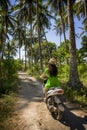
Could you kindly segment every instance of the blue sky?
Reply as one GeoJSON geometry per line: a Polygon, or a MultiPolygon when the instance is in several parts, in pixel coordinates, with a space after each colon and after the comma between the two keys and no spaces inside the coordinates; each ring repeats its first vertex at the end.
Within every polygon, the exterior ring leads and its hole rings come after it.
{"type": "MultiPolygon", "coordinates": [[[[56,35],[55,29],[54,31],[52,27],[51,29],[47,31],[46,36],[48,41],[56,43],[56,44],[58,47],[60,43],[60,39],[59,35],[56,35]]],[[[83,30],[79,29],[79,27],[83,27],[83,24],[82,26],[81,21],[79,21],[75,18],[74,23],[75,27],[75,31],[76,35],[78,33],[79,35],[82,31],[83,30]]],[[[76,46],[78,49],[81,48],[81,38],[77,39],[79,38],[76,38],[76,46]]],[[[16,0],[10,0],[12,4],[13,5],[15,1],[16,0]]],[[[66,37],[68,40],[68,30],[66,33],[66,37]]],[[[63,41],[64,40],[62,35],[61,37],[61,41],[63,41]]],[[[52,25],[54,25],[53,19],[52,21],[52,25]]]]}
{"type": "MultiPolygon", "coordinates": [[[[59,35],[56,35],[55,29],[54,31],[51,27],[51,31],[50,29],[46,35],[49,42],[50,41],[55,42],[57,46],[60,45],[60,39],[59,35]]],[[[74,23],[75,29],[75,33],[80,35],[82,31],[79,27],[83,27],[82,22],[83,21],[77,21],[79,20],[75,18],[74,23]]],[[[76,46],[78,49],[81,48],[81,37],[79,38],[76,37],[76,46]]],[[[69,39],[68,30],[66,33],[66,38],[69,39]]],[[[63,34],[61,37],[61,41],[64,41],[63,34]]],[[[52,21],[53,26],[54,24],[54,22],[52,21]]]]}

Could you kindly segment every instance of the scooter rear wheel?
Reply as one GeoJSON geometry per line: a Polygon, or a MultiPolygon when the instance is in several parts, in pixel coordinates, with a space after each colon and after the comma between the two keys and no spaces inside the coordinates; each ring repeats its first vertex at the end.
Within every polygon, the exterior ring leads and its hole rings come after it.
{"type": "Polygon", "coordinates": [[[55,111],[57,112],[51,112],[52,115],[54,119],[59,120],[61,120],[63,116],[63,112],[59,110],[55,111]]]}

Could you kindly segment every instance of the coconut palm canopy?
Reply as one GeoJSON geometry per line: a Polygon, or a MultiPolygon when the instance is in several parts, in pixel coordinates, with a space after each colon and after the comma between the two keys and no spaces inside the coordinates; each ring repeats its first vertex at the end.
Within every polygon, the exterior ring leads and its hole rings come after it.
{"type": "MultiPolygon", "coordinates": [[[[85,0],[72,0],[74,1],[68,0],[50,0],[46,1],[42,0],[30,0],[32,1],[26,0],[14,0],[16,1],[10,0],[1,0],[0,3],[0,60],[5,59],[9,57],[13,57],[14,59],[14,55],[18,49],[19,54],[19,59],[21,59],[21,48],[24,48],[24,57],[23,57],[25,65],[25,70],[27,67],[27,63],[33,72],[33,67],[36,63],[40,70],[43,70],[44,67],[49,58],[54,57],[61,63],[61,57],[59,57],[58,46],[57,48],[57,43],[49,43],[52,41],[48,41],[47,36],[47,31],[50,31],[50,27],[51,28],[57,32],[54,34],[56,37],[56,33],[59,34],[58,37],[58,41],[59,41],[58,45],[62,46],[61,40],[61,36],[63,36],[62,41],[64,44],[64,49],[61,49],[65,52],[69,54],[68,59],[64,52],[64,54],[62,64],[68,64],[70,68],[69,70],[69,74],[68,85],[75,89],[76,88],[81,88],[82,84],[80,81],[78,71],[76,43],[75,24],[74,18],[80,19],[82,20],[83,28],[81,37],[85,36],[87,31],[87,1],[85,0]],[[12,53],[9,53],[9,48],[12,48],[11,47],[15,49],[11,49],[12,53]],[[68,47],[67,44],[67,38],[69,42],[68,47]],[[52,25],[52,20],[54,21],[54,25],[52,25]],[[66,36],[66,32],[68,32],[67,34],[66,36]]],[[[53,35],[49,36],[54,39],[53,35]]]]}

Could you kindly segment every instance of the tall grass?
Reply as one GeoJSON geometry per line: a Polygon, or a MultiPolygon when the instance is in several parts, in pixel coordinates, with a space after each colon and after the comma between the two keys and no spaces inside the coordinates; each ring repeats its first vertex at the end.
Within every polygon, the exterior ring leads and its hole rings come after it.
{"type": "Polygon", "coordinates": [[[6,118],[14,111],[14,108],[15,104],[14,106],[16,99],[15,94],[12,93],[8,95],[3,95],[3,98],[0,99],[0,122],[4,120],[6,118]]]}

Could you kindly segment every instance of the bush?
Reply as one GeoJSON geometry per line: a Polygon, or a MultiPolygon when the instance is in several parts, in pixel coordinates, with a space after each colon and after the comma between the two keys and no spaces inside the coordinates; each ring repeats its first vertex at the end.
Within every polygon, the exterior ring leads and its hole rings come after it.
{"type": "Polygon", "coordinates": [[[17,71],[23,70],[24,65],[23,61],[18,59],[19,60],[15,60],[15,65],[17,69],[17,71]]]}
{"type": "Polygon", "coordinates": [[[6,60],[2,60],[0,64],[0,95],[5,94],[7,94],[11,91],[16,91],[17,87],[17,81],[18,83],[17,78],[18,78],[17,75],[17,67],[15,61],[12,59],[4,59],[6,60]]]}
{"type": "Polygon", "coordinates": [[[13,80],[9,79],[11,80],[5,79],[3,79],[2,82],[3,82],[0,86],[0,95],[5,94],[9,94],[11,92],[17,92],[18,90],[18,79],[11,79],[13,80]]]}
{"type": "Polygon", "coordinates": [[[79,74],[82,78],[85,73],[87,77],[87,64],[82,64],[78,66],[78,67],[79,74]]]}
{"type": "Polygon", "coordinates": [[[87,107],[87,89],[86,88],[82,88],[80,91],[74,90],[73,91],[71,87],[67,87],[67,86],[64,88],[65,94],[70,101],[79,103],[80,105],[85,106],[87,107]]]}

